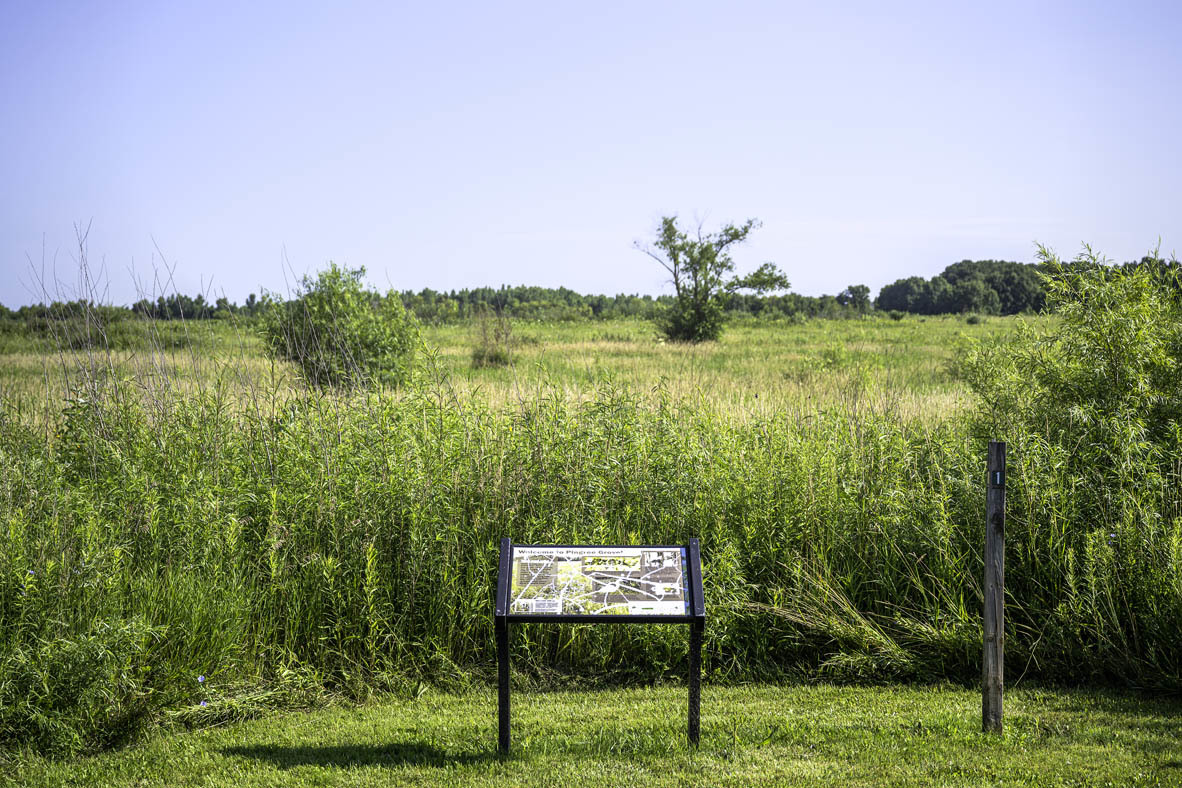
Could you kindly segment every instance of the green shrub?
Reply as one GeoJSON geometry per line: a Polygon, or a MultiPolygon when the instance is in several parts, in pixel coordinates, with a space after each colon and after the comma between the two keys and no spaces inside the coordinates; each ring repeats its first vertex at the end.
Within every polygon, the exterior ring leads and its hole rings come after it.
{"type": "MultiPolygon", "coordinates": [[[[1090,252],[1066,266],[1046,251],[1048,303],[1061,319],[1040,333],[1027,330],[1003,344],[979,347],[964,363],[960,371],[985,406],[976,422],[977,432],[1034,434],[1047,444],[1069,450],[1071,465],[1105,487],[1131,479],[1123,474],[1132,473],[1141,488],[1147,480],[1138,476],[1145,467],[1170,467],[1176,458],[1182,409],[1182,302],[1176,272],[1159,275],[1147,268],[1108,268],[1090,252]]],[[[1092,514],[1108,522],[1121,519],[1097,484],[1089,484],[1085,494],[1092,514]]]]}
{"type": "Polygon", "coordinates": [[[474,344],[472,352],[472,366],[477,368],[485,367],[508,366],[512,361],[514,340],[511,321],[503,312],[494,312],[484,308],[477,314],[474,326],[474,344]]]}
{"type": "Polygon", "coordinates": [[[418,335],[417,321],[403,307],[400,297],[392,291],[385,297],[363,288],[361,281],[366,269],[348,270],[332,264],[313,279],[305,275],[295,298],[286,302],[272,304],[266,313],[263,323],[263,335],[271,354],[295,363],[312,386],[357,386],[375,382],[393,385],[405,383],[409,378],[418,335]]]}
{"type": "Polygon", "coordinates": [[[980,441],[993,437],[1007,440],[1011,455],[1007,574],[1019,579],[1007,589],[1021,610],[1013,624],[1058,645],[1038,658],[1074,670],[1077,677],[1143,683],[1155,675],[1182,673],[1182,651],[1148,645],[1160,637],[1176,639],[1182,630],[1182,420],[1182,294],[1176,265],[1111,268],[1089,250],[1068,265],[1043,249],[1048,301],[1060,319],[1041,332],[1027,329],[1008,342],[977,346],[965,355],[960,370],[982,404],[971,426],[980,441]]]}

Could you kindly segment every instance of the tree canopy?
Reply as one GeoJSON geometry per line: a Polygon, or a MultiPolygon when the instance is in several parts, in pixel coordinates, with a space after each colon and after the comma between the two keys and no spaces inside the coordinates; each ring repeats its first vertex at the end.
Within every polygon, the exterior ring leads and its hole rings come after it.
{"type": "Polygon", "coordinates": [[[1041,310],[1045,302],[1045,290],[1038,265],[994,260],[973,261],[963,260],[946,267],[942,273],[929,280],[912,276],[882,287],[875,306],[881,310],[893,310],[927,315],[970,312],[1007,315],[1041,310]]]}

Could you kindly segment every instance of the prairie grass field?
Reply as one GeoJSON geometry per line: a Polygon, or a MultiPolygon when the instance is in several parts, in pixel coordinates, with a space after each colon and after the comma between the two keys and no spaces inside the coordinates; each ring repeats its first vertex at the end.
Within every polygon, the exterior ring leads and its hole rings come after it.
{"type": "Polygon", "coordinates": [[[664,342],[652,324],[643,320],[527,325],[515,330],[514,364],[510,367],[473,369],[469,362],[472,327],[461,325],[428,328],[426,342],[438,348],[439,363],[458,391],[478,393],[495,405],[531,397],[541,389],[556,389],[572,399],[584,398],[602,383],[616,383],[644,393],[660,388],[679,400],[703,403],[731,416],[768,417],[789,412],[805,415],[816,410],[869,408],[911,419],[941,421],[964,403],[965,389],[953,380],[946,370],[956,342],[1006,332],[1015,319],[997,319],[973,326],[961,318],[942,317],[906,320],[813,320],[800,323],[747,321],[732,325],[719,342],[688,346],[664,342]]]}
{"type": "MultiPolygon", "coordinates": [[[[499,538],[525,543],[676,543],[701,538],[708,608],[704,663],[707,687],[762,682],[869,684],[942,681],[968,687],[979,679],[985,440],[1010,440],[1006,655],[1010,684],[1094,685],[1175,693],[1182,688],[1182,461],[1125,457],[1116,483],[1092,495],[1087,474],[1034,431],[983,435],[980,402],[962,373],[978,348],[1003,344],[1014,332],[1054,330],[1059,318],[879,318],[734,323],[719,342],[695,346],[663,343],[649,323],[629,321],[513,325],[508,366],[473,366],[474,324],[426,326],[411,382],[403,387],[324,392],[304,386],[294,366],[269,359],[253,325],[216,321],[125,327],[92,342],[7,337],[0,351],[0,751],[73,755],[131,743],[168,720],[202,728],[339,698],[362,702],[387,693],[481,692],[494,670],[491,606],[499,538]]],[[[678,628],[559,626],[524,629],[514,642],[516,680],[535,688],[662,685],[685,674],[686,640],[678,628]]]]}
{"type": "MultiPolygon", "coordinates": [[[[574,401],[586,400],[604,384],[625,386],[642,395],[658,389],[679,401],[694,401],[732,417],[769,416],[789,411],[803,415],[819,410],[873,408],[911,420],[944,421],[965,404],[966,390],[947,371],[957,342],[1006,334],[1019,319],[1040,324],[1051,317],[991,318],[972,325],[962,317],[940,316],[893,321],[884,317],[863,320],[739,321],[718,342],[692,346],[665,342],[650,321],[626,320],[514,324],[512,337],[513,361],[508,366],[475,367],[470,363],[476,334],[473,322],[423,327],[422,337],[431,359],[419,371],[422,380],[444,381],[456,394],[498,408],[557,394],[574,401]]],[[[73,381],[107,369],[148,393],[162,385],[185,392],[199,391],[215,380],[244,394],[298,390],[298,371],[287,362],[269,360],[256,328],[245,321],[126,321],[134,325],[114,333],[114,341],[90,348],[70,337],[86,330],[65,328],[61,335],[41,337],[0,336],[0,395],[10,404],[56,416],[73,381]]]]}

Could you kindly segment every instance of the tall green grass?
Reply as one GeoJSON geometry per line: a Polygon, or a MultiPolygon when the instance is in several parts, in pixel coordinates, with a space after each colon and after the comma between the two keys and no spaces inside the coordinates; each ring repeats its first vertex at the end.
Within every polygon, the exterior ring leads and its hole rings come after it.
{"type": "MultiPolygon", "coordinates": [[[[273,377],[243,382],[231,364],[183,388],[127,379],[108,357],[93,355],[70,376],[73,394],[52,424],[9,403],[0,413],[0,740],[49,752],[74,752],[119,743],[166,714],[198,724],[248,714],[260,707],[306,702],[325,690],[353,696],[430,681],[454,689],[492,674],[492,597],[499,538],[542,543],[681,543],[693,535],[702,539],[708,614],[705,663],[711,681],[816,677],[844,681],[946,678],[971,683],[979,672],[985,430],[1004,427],[1012,444],[1009,483],[1007,662],[1010,677],[1182,689],[1182,468],[1166,458],[1177,433],[1162,431],[1155,454],[1129,454],[1104,493],[1121,517],[1104,520],[1079,485],[1112,480],[1113,476],[1083,477],[1068,448],[1019,420],[924,422],[866,405],[786,408],[770,416],[735,413],[714,403],[606,382],[585,397],[543,383],[504,406],[457,391],[430,355],[416,384],[403,391],[305,392],[273,377]]],[[[682,674],[687,640],[679,627],[518,627],[513,652],[522,679],[558,683],[571,676],[647,683],[682,674]]]]}
{"type": "MultiPolygon", "coordinates": [[[[0,441],[5,548],[0,559],[0,729],[8,739],[64,750],[105,745],[165,708],[228,697],[296,675],[352,695],[420,679],[460,685],[492,667],[491,605],[497,541],[644,543],[702,538],[710,619],[705,645],[708,676],[729,680],[817,675],[848,680],[975,676],[979,659],[981,448],[950,428],[905,427],[892,419],[819,414],[753,422],[608,388],[579,405],[545,394],[509,412],[454,400],[438,387],[406,397],[293,397],[267,417],[227,406],[215,392],[146,405],[115,396],[71,403],[55,440],[6,417],[0,441]]],[[[1074,527],[1053,517],[1064,490],[1043,488],[1049,472],[1022,464],[1011,477],[1011,499],[1021,512],[1010,532],[1010,663],[1031,676],[1070,681],[1101,676],[1143,685],[1178,686],[1182,672],[1173,636],[1182,622],[1182,593],[1166,581],[1182,572],[1182,526],[1158,535],[1174,548],[1137,553],[1131,565],[1107,542],[1076,560],[1032,513],[1047,511],[1060,540],[1074,527]],[[1077,648],[1071,636],[1112,620],[1129,621],[1143,636],[1077,648]]],[[[519,668],[543,679],[551,670],[649,682],[682,671],[686,639],[678,627],[525,627],[515,648],[519,668]]]]}

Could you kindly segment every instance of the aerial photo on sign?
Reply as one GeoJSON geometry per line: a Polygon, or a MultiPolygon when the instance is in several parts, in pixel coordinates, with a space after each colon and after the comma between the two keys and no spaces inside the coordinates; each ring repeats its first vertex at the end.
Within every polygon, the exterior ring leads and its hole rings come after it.
{"type": "Polygon", "coordinates": [[[510,612],[518,614],[593,615],[657,615],[686,616],[689,612],[685,549],[677,547],[522,547],[514,546],[510,612]]]}

